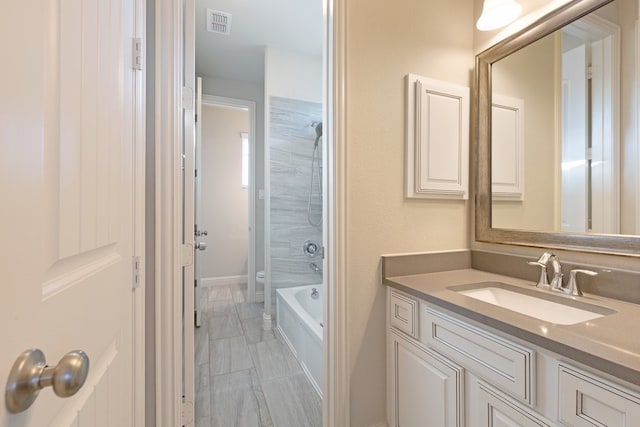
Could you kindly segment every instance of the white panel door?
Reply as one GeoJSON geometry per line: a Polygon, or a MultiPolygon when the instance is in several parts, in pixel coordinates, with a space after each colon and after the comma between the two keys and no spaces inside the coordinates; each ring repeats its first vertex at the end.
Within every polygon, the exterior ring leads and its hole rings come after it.
{"type": "Polygon", "coordinates": [[[562,218],[561,231],[587,232],[587,91],[586,68],[586,45],[582,45],[563,53],[562,60],[562,174],[561,194],[562,206],[561,214],[562,218]]]}
{"type": "Polygon", "coordinates": [[[129,426],[133,424],[133,314],[132,263],[134,243],[134,72],[131,58],[135,2],[128,0],[36,0],[28,1],[3,1],[0,7],[0,187],[0,338],[0,383],[4,387],[15,358],[26,349],[39,348],[44,352],[48,364],[55,365],[68,350],[83,349],[91,359],[88,381],[76,395],[62,400],[49,387],[43,390],[30,408],[18,414],[9,413],[4,403],[0,404],[0,425],[8,427],[77,426],[129,426]]]}

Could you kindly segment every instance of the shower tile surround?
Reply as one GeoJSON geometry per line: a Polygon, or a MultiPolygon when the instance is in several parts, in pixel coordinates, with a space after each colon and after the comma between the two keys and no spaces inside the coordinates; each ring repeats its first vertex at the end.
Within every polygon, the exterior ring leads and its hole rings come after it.
{"type": "MultiPolygon", "coordinates": [[[[309,266],[312,261],[321,266],[322,258],[318,256],[311,258],[306,256],[303,251],[303,245],[306,240],[322,241],[322,226],[311,226],[307,220],[307,209],[311,176],[311,166],[314,143],[316,136],[315,127],[311,124],[320,122],[322,117],[322,104],[285,98],[271,97],[269,122],[270,130],[270,183],[271,221],[270,225],[271,239],[271,282],[272,292],[279,288],[321,283],[322,275],[313,271],[309,266]]],[[[311,207],[311,217],[314,222],[321,221],[322,203],[319,183],[315,179],[311,207]]],[[[322,164],[321,149],[317,152],[316,165],[322,164]]]]}
{"type": "Polygon", "coordinates": [[[196,393],[195,413],[196,417],[196,427],[226,427],[231,425],[241,427],[320,427],[322,423],[322,402],[313,387],[308,381],[295,357],[275,330],[262,331],[262,303],[252,304],[246,302],[246,287],[202,288],[203,324],[195,333],[196,393]],[[214,330],[219,327],[222,332],[214,330]]]}

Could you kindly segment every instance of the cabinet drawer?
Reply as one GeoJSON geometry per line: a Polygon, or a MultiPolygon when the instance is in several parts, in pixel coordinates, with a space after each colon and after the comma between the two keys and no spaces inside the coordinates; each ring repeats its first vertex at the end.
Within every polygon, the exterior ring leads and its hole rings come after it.
{"type": "Polygon", "coordinates": [[[533,406],[534,386],[535,352],[508,340],[446,315],[425,306],[422,310],[421,338],[424,343],[461,364],[480,377],[527,403],[533,406]]]}
{"type": "Polygon", "coordinates": [[[609,427],[631,427],[640,426],[640,396],[615,384],[563,365],[559,365],[559,420],[564,424],[569,426],[582,427],[604,426],[609,427]]]}
{"type": "Polygon", "coordinates": [[[398,329],[415,338],[418,338],[418,333],[417,328],[418,322],[417,318],[418,314],[418,302],[395,291],[391,291],[390,296],[390,322],[391,326],[398,329]]]}

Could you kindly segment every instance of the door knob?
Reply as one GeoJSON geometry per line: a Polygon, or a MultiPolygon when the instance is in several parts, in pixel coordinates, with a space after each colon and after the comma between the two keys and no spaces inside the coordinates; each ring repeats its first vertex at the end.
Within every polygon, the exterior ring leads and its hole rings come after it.
{"type": "Polygon", "coordinates": [[[31,349],[25,351],[18,356],[9,374],[5,393],[5,401],[7,409],[13,413],[21,412],[29,408],[37,397],[40,390],[48,386],[52,386],[54,393],[60,397],[69,397],[75,394],[85,383],[89,369],[89,359],[86,353],[81,350],[72,351],[64,355],[56,366],[48,366],[41,350],[37,349],[31,349]]]}
{"type": "Polygon", "coordinates": [[[198,242],[195,244],[195,248],[198,250],[202,250],[200,251],[206,250],[207,246],[207,243],[205,242],[198,242]]]}

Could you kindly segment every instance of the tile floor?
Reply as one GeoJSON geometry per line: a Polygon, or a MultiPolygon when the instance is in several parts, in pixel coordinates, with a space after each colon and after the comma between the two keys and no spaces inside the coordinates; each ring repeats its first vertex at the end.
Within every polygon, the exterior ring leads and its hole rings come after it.
{"type": "Polygon", "coordinates": [[[201,328],[196,328],[195,337],[196,379],[196,427],[313,427],[322,425],[322,402],[304,374],[301,367],[277,331],[263,331],[262,326],[262,303],[252,304],[246,302],[246,288],[231,286],[202,288],[200,296],[203,300],[201,328]]]}

